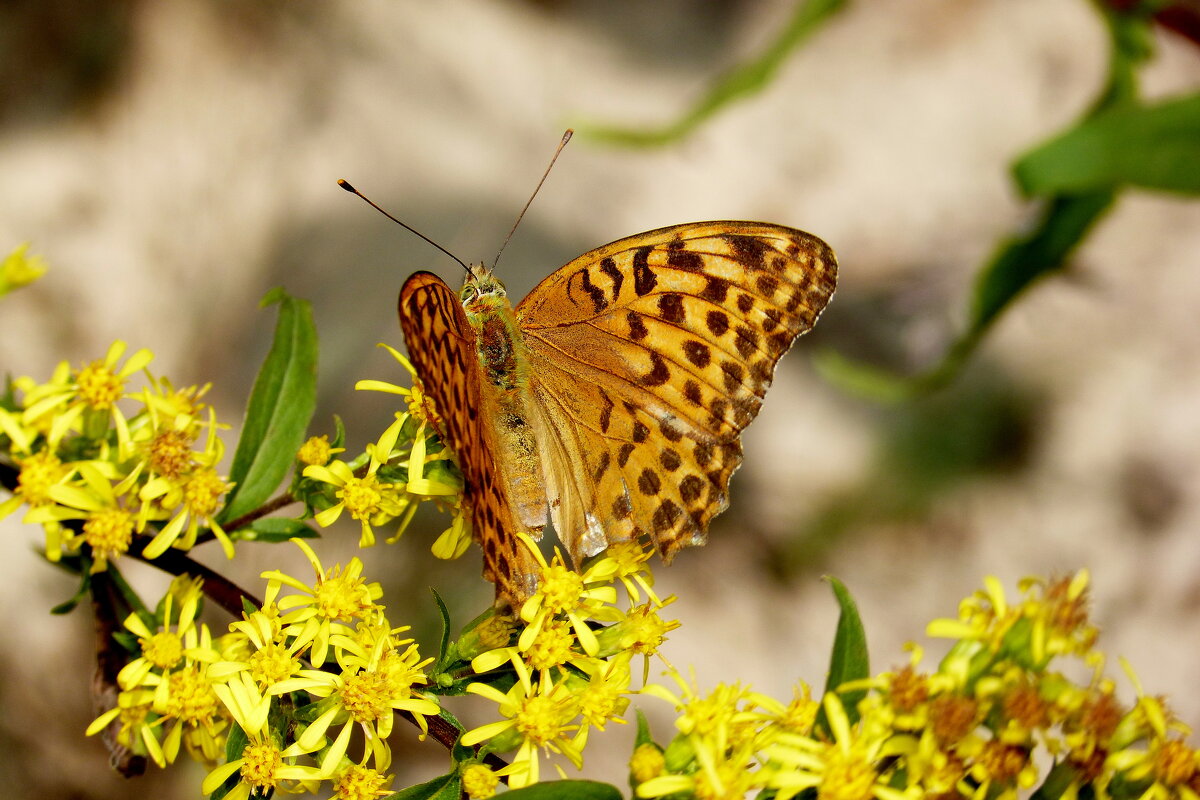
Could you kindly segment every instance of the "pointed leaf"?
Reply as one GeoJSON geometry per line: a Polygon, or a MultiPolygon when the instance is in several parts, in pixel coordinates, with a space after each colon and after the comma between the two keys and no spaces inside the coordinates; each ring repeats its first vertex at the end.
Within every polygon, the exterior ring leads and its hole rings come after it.
{"type": "Polygon", "coordinates": [[[558,780],[538,783],[524,788],[508,791],[503,795],[506,800],[622,800],[622,795],[616,787],[605,783],[586,780],[558,780]]]}
{"type": "Polygon", "coordinates": [[[235,485],[220,516],[221,521],[234,519],[256,508],[266,501],[282,482],[302,443],[315,406],[317,355],[317,339],[309,303],[289,296],[281,290],[276,290],[265,297],[263,303],[279,303],[279,311],[274,340],[253,387],[240,440],[234,455],[230,476],[235,485]]]}
{"type": "Polygon", "coordinates": [[[293,538],[320,538],[320,533],[301,520],[282,518],[261,518],[253,521],[249,527],[240,529],[231,534],[231,538],[249,541],[270,542],[280,542],[287,541],[293,538]]]}
{"type": "MultiPolygon", "coordinates": [[[[871,675],[865,632],[856,604],[846,587],[836,578],[827,575],[826,580],[830,583],[840,608],[840,612],[825,689],[826,693],[837,691],[840,686],[849,681],[865,679],[871,675]]],[[[839,694],[852,725],[858,719],[857,704],[866,693],[861,689],[839,694]]],[[[816,725],[829,734],[828,721],[823,707],[818,716],[816,725]]]]}
{"type": "Polygon", "coordinates": [[[458,774],[454,772],[408,788],[384,798],[384,800],[458,800],[461,794],[461,784],[458,774]]]}

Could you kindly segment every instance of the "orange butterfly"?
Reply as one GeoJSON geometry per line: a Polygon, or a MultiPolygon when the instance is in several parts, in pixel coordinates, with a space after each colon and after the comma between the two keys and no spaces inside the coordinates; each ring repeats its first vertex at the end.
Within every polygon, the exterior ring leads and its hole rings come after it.
{"type": "Polygon", "coordinates": [[[704,544],[710,520],[727,506],[727,483],[743,457],[739,434],[756,416],[778,360],[814,323],[836,289],[835,254],[823,241],[799,230],[756,222],[718,221],[679,225],[638,234],[586,253],[546,277],[514,310],[500,282],[480,264],[457,294],[436,275],[419,271],[402,286],[398,312],[411,359],[436,412],[438,433],[457,456],[474,537],[484,552],[484,576],[496,583],[498,602],[517,606],[536,589],[538,565],[514,533],[525,530],[536,537],[549,519],[576,564],[616,541],[637,539],[651,544],[667,562],[682,546],[704,544]]]}

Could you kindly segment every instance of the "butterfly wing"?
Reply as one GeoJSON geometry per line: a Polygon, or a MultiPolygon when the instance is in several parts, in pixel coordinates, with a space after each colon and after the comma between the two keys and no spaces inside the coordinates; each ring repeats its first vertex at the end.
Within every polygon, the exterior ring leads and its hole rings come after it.
{"type": "Polygon", "coordinates": [[[516,309],[529,352],[533,392],[546,420],[542,448],[554,527],[576,561],[622,539],[648,537],[666,561],[685,545],[703,544],[710,519],[726,507],[728,480],[742,459],[739,433],[755,418],[777,362],[799,335],[810,329],[834,292],[837,266],[833,252],[822,240],[798,230],[769,224],[725,221],[672,226],[623,239],[578,257],[542,281],[516,309]]]}
{"type": "Polygon", "coordinates": [[[423,391],[434,407],[431,416],[438,434],[454,453],[464,478],[464,500],[468,506],[473,535],[484,553],[484,576],[496,584],[498,597],[518,600],[528,596],[535,586],[536,563],[514,534],[524,528],[516,523],[505,482],[501,478],[494,429],[487,422],[487,406],[481,365],[476,351],[475,334],[466,317],[457,294],[438,276],[420,271],[406,280],[399,297],[399,319],[411,360],[421,380],[423,391]]]}

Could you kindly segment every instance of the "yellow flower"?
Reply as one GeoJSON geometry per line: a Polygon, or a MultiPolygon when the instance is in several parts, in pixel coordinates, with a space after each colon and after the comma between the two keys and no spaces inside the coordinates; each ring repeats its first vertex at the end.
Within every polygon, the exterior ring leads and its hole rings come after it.
{"type": "MultiPolygon", "coordinates": [[[[57,523],[68,520],[83,520],[81,532],[67,538],[63,543],[68,549],[75,550],[86,543],[90,549],[92,564],[90,572],[94,573],[106,570],[108,561],[127,552],[131,542],[137,516],[123,506],[121,496],[132,486],[124,479],[114,487],[112,478],[118,476],[108,462],[76,462],[73,466],[80,480],[56,484],[48,489],[48,495],[55,505],[42,505],[29,511],[24,521],[28,523],[57,523]]],[[[48,548],[48,558],[56,561],[62,552],[48,548]]]]}
{"type": "Polygon", "coordinates": [[[116,341],[110,347],[104,359],[93,361],[71,374],[64,363],[57,369],[50,383],[29,387],[25,393],[23,419],[26,425],[49,420],[48,442],[55,448],[66,433],[79,424],[84,435],[93,439],[104,439],[109,418],[116,429],[120,452],[125,453],[129,447],[130,437],[127,420],[117,405],[117,401],[127,396],[124,383],[128,377],[146,367],[154,356],[148,349],[137,350],[122,366],[117,366],[127,348],[124,342],[116,341]]]}
{"type": "Polygon", "coordinates": [[[465,767],[461,775],[463,791],[473,800],[485,800],[494,796],[499,780],[498,774],[482,763],[475,763],[465,767]]]}
{"type": "Polygon", "coordinates": [[[162,477],[150,479],[138,494],[143,503],[143,521],[151,502],[164,509],[173,510],[174,515],[143,550],[143,556],[149,559],[157,558],[172,546],[186,550],[195,544],[201,523],[206,525],[220,543],[227,558],[233,558],[234,546],[225,531],[215,518],[221,507],[220,498],[233,487],[224,480],[211,468],[202,468],[193,471],[178,482],[162,477]]]}
{"type": "Polygon", "coordinates": [[[490,740],[488,749],[498,751],[519,750],[510,765],[509,787],[517,788],[536,783],[539,777],[539,750],[563,754],[577,767],[582,766],[582,755],[570,736],[580,727],[575,722],[580,707],[577,696],[563,683],[554,684],[545,678],[536,688],[519,680],[506,694],[489,685],[474,682],[467,687],[467,692],[479,695],[498,703],[500,712],[506,719],[481,726],[462,735],[460,742],[468,747],[490,740]]]}
{"type": "Polygon", "coordinates": [[[346,448],[331,448],[328,435],[311,437],[303,444],[297,454],[297,459],[304,464],[310,466],[315,465],[319,466],[327,464],[334,453],[343,452],[346,448]]]}
{"type": "Polygon", "coordinates": [[[326,662],[331,633],[347,633],[353,624],[361,620],[373,621],[382,608],[375,602],[383,595],[379,582],[365,582],[362,578],[362,561],[353,557],[344,570],[338,564],[326,570],[311,547],[301,539],[291,539],[304,552],[313,568],[315,579],[312,587],[276,569],[262,573],[268,584],[264,606],[271,605],[285,585],[301,593],[287,596],[278,601],[279,610],[285,612],[281,622],[290,627],[287,634],[295,636],[299,647],[312,643],[311,662],[318,667],[326,662]]]}
{"type": "Polygon", "coordinates": [[[369,651],[363,651],[355,641],[343,636],[338,636],[340,673],[318,670],[301,670],[296,677],[276,683],[268,691],[274,696],[303,690],[320,698],[331,698],[331,702],[322,705],[324,712],[306,728],[297,741],[297,745],[307,753],[324,747],[328,738],[333,738],[332,745],[323,759],[322,767],[328,769],[337,764],[346,751],[353,728],[357,725],[362,731],[377,768],[385,768],[390,761],[386,740],[392,729],[395,711],[405,711],[416,718],[423,731],[427,730],[425,717],[439,713],[438,703],[415,693],[414,686],[427,684],[424,668],[434,659],[421,660],[417,647],[408,639],[397,644],[385,630],[369,651]],[[342,730],[334,737],[329,735],[330,729],[340,725],[342,730]],[[402,651],[399,645],[409,645],[402,651]]]}
{"type": "Polygon", "coordinates": [[[333,778],[333,797],[337,800],[370,800],[392,794],[389,788],[393,776],[383,774],[377,770],[352,763],[333,778]]]}
{"type": "Polygon", "coordinates": [[[321,768],[293,763],[295,758],[306,753],[297,743],[283,750],[275,743],[278,732],[272,731],[268,724],[271,698],[261,693],[247,673],[235,674],[229,682],[215,684],[213,688],[230,715],[246,735],[247,743],[239,757],[231,760],[211,771],[202,783],[201,793],[209,795],[235,774],[239,776],[238,784],[224,796],[230,800],[247,800],[253,795],[264,795],[276,790],[287,792],[300,787],[312,790],[317,782],[329,777],[330,773],[321,768]]]}
{"type": "Polygon", "coordinates": [[[30,243],[23,243],[10,252],[0,263],[0,298],[14,290],[33,283],[45,274],[47,267],[43,259],[39,256],[26,256],[30,243]]]}

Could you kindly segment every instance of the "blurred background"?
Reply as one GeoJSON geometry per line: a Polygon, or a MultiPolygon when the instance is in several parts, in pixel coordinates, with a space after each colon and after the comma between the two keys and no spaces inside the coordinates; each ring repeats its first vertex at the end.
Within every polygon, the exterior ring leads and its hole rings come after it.
{"type": "MultiPolygon", "coordinates": [[[[1019,197],[1007,165],[1084,113],[1104,84],[1109,41],[1100,14],[1086,0],[860,0],[833,16],[785,60],[763,90],[722,109],[684,138],[656,148],[617,147],[580,134],[567,149],[506,251],[499,270],[515,299],[575,255],[621,237],[668,224],[722,218],[772,221],[817,233],[839,252],[840,288],[819,326],[784,359],[759,419],[744,435],[746,458],[707,548],[687,551],[657,577],[682,625],[665,649],[676,666],[693,665],[701,687],[735,679],[786,700],[797,678],[822,686],[837,612],[822,573],[838,575],[858,598],[877,672],[908,661],[901,647],[993,573],[1005,581],[1090,568],[1103,650],[1128,657],[1150,693],[1166,693],[1185,723],[1200,724],[1194,679],[1200,664],[1200,321],[1200,203],[1181,195],[1125,191],[1060,274],[1039,283],[1003,316],[958,378],[937,393],[895,405],[859,398],[816,374],[814,356],[827,351],[908,373],[936,362],[963,327],[973,278],[1001,241],[1030,227],[1040,207],[1019,197]]],[[[458,284],[455,264],[335,187],[340,176],[467,261],[491,260],[567,126],[597,123],[655,127],[673,122],[728,69],[758,55],[790,20],[795,4],[786,0],[458,0],[448,3],[285,0],[13,0],[0,8],[0,251],[28,240],[52,267],[46,278],[0,304],[0,369],[45,380],[59,359],[76,365],[100,357],[114,338],[156,351],[152,369],[180,385],[208,383],[231,450],[244,403],[275,322],[256,302],[273,285],[312,301],[321,342],[320,399],[313,433],[332,432],[331,414],[346,418],[353,448],[372,440],[392,420],[392,398],[352,390],[357,378],[403,379],[377,341],[399,345],[394,296],[407,274],[425,267],[458,284]]],[[[12,796],[115,798],[141,793],[195,797],[201,768],[186,764],[130,782],[108,771],[102,743],[81,736],[94,713],[88,693],[94,646],[87,608],[65,618],[46,615],[77,583],[35,557],[41,530],[2,521],[0,602],[12,612],[0,635],[0,780],[12,796]]],[[[490,602],[476,554],[438,564],[427,549],[448,520],[429,513],[396,544],[361,553],[395,620],[408,620],[431,652],[438,632],[427,585],[452,598],[456,625],[490,602]]],[[[1200,48],[1183,35],[1156,27],[1153,58],[1141,72],[1146,98],[1176,95],[1200,84],[1200,48]]],[[[400,730],[395,742],[397,787],[444,772],[445,752],[400,730]]],[[[291,547],[242,545],[234,575],[259,593],[263,568],[308,569],[291,547]]],[[[609,755],[589,753],[588,773],[621,781],[633,731],[615,730],[609,755]]],[[[356,526],[332,530],[316,547],[327,565],[355,555],[356,526]]],[[[166,579],[136,565],[128,571],[140,587],[165,587],[166,579]]],[[[225,570],[219,553],[198,557],[225,570]]]]}

